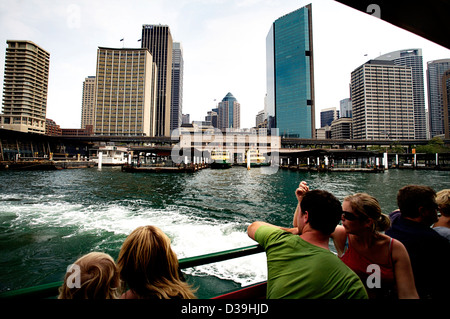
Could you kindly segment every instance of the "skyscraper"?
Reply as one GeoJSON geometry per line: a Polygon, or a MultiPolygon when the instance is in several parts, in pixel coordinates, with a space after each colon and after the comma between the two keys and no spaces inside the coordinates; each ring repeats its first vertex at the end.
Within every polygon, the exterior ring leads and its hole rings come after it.
{"type": "Polygon", "coordinates": [[[152,61],[152,57],[148,49],[119,49],[99,47],[97,57],[96,86],[94,129],[94,134],[99,135],[128,136],[154,136],[154,115],[156,95],[156,66],[152,61]]]}
{"type": "Polygon", "coordinates": [[[182,116],[183,94],[183,71],[184,67],[183,52],[181,44],[177,42],[173,42],[173,47],[172,75],[171,109],[171,113],[170,130],[172,131],[180,127],[182,123],[182,116]]]}
{"type": "Polygon", "coordinates": [[[425,104],[424,81],[423,64],[422,49],[409,49],[407,50],[401,50],[385,54],[375,59],[378,60],[392,61],[397,65],[399,65],[411,67],[412,71],[414,103],[415,139],[426,139],[426,127],[425,104]]]}
{"type": "Polygon", "coordinates": [[[279,134],[284,137],[305,138],[315,138],[314,78],[313,55],[312,16],[312,6],[308,5],[276,20],[272,25],[266,39],[266,54],[267,82],[266,111],[267,116],[275,118],[275,125],[279,130],[279,134]]]}
{"type": "Polygon", "coordinates": [[[351,77],[351,94],[353,118],[353,139],[414,139],[415,135],[414,124],[414,115],[413,92],[412,72],[410,67],[395,65],[393,61],[371,60],[361,66],[352,72],[351,77]]]}
{"type": "Polygon", "coordinates": [[[427,65],[428,100],[429,120],[430,133],[431,137],[445,134],[444,123],[444,115],[443,92],[442,79],[446,71],[450,69],[450,59],[441,59],[443,60],[430,61],[427,65]]]}
{"type": "Polygon", "coordinates": [[[218,105],[218,128],[224,132],[227,128],[240,128],[240,105],[237,101],[235,97],[229,92],[218,105]]]}
{"type": "Polygon", "coordinates": [[[350,98],[347,98],[340,101],[340,117],[343,118],[352,118],[352,102],[350,98]]]}
{"type": "Polygon", "coordinates": [[[86,125],[94,125],[94,115],[95,107],[94,109],[95,95],[95,87],[96,85],[95,76],[88,76],[83,83],[82,100],[82,110],[81,125],[81,129],[86,128],[86,125]]]}
{"type": "Polygon", "coordinates": [[[170,121],[172,84],[173,42],[169,26],[165,25],[143,25],[142,32],[142,37],[141,41],[142,47],[148,49],[153,57],[153,60],[156,64],[158,72],[157,83],[156,117],[156,136],[170,136],[170,121]]]}
{"type": "Polygon", "coordinates": [[[8,40],[7,45],[5,63],[3,97],[3,113],[0,117],[0,127],[3,128],[17,131],[34,133],[45,134],[46,113],[50,54],[32,42],[19,40],[8,40]]]}
{"type": "Polygon", "coordinates": [[[338,119],[339,117],[339,110],[336,109],[336,107],[332,107],[321,110],[320,114],[321,126],[321,127],[330,126],[333,121],[338,119]]]}
{"type": "Polygon", "coordinates": [[[448,70],[444,73],[442,81],[443,93],[443,108],[444,126],[445,139],[450,139],[450,70],[448,70]]]}

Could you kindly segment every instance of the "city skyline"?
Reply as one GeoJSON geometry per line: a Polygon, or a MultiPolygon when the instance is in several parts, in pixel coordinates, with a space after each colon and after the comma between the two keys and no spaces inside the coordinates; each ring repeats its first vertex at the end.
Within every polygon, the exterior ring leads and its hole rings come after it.
{"type": "MultiPolygon", "coordinates": [[[[450,50],[368,15],[331,0],[292,1],[254,0],[204,1],[200,0],[160,1],[132,1],[125,7],[117,1],[81,1],[77,2],[44,0],[25,4],[15,1],[0,4],[0,24],[3,31],[0,37],[0,58],[3,62],[7,39],[31,40],[51,53],[47,116],[65,128],[80,127],[82,91],[82,83],[87,76],[95,75],[96,52],[99,46],[139,48],[142,24],[162,24],[170,27],[174,41],[183,43],[185,67],[183,113],[189,113],[192,120],[202,120],[209,109],[214,108],[226,92],[233,92],[241,104],[241,127],[253,127],[256,115],[264,108],[264,97],[266,93],[265,38],[273,21],[310,3],[313,7],[314,50],[316,110],[316,125],[321,110],[330,107],[338,107],[341,100],[349,97],[350,74],[355,69],[369,60],[390,52],[413,48],[422,48],[424,65],[429,61],[450,58],[450,50]]],[[[1,65],[0,74],[3,85],[4,65],[1,65]]]]}

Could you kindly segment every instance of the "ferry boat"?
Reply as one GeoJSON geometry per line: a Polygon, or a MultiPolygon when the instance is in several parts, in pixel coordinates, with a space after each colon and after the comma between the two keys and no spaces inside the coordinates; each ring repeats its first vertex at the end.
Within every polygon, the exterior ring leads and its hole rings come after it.
{"type": "Polygon", "coordinates": [[[212,150],[211,153],[211,157],[212,163],[211,161],[210,167],[213,169],[227,169],[232,167],[230,151],[226,150],[212,150]]]}
{"type": "Polygon", "coordinates": [[[250,163],[250,167],[254,167],[267,166],[271,164],[267,162],[266,161],[266,157],[260,153],[261,152],[257,149],[250,149],[246,152],[245,161],[245,165],[248,165],[249,161],[250,163]]]}
{"type": "Polygon", "coordinates": [[[113,146],[108,145],[100,147],[97,151],[97,156],[91,160],[96,164],[98,164],[100,160],[100,153],[102,154],[101,165],[108,166],[121,166],[127,163],[127,157],[128,151],[127,147],[113,146]]]}

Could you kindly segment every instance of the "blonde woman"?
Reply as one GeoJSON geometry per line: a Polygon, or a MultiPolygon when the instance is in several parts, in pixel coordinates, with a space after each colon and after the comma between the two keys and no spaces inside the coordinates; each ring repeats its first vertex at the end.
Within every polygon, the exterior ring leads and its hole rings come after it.
{"type": "Polygon", "coordinates": [[[178,260],[170,245],[170,239],[158,228],[154,226],[142,226],[134,230],[125,240],[120,251],[117,263],[121,278],[129,290],[122,295],[122,299],[193,299],[195,296],[189,285],[180,278],[178,260]]]}
{"type": "Polygon", "coordinates": [[[358,193],[345,198],[343,204],[342,226],[338,226],[332,236],[339,257],[344,263],[358,274],[365,286],[370,298],[387,298],[414,299],[418,298],[409,256],[406,249],[402,243],[382,233],[389,227],[390,223],[388,216],[382,214],[379,203],[374,197],[364,193],[358,193]]]}
{"type": "Polygon", "coordinates": [[[450,189],[440,190],[436,195],[436,203],[438,204],[438,208],[441,214],[438,221],[433,225],[433,229],[437,232],[442,236],[446,238],[450,241],[450,189]]]}
{"type": "Polygon", "coordinates": [[[78,259],[74,264],[70,265],[64,279],[64,283],[59,289],[59,294],[58,299],[118,299],[120,296],[119,290],[120,286],[119,272],[113,259],[110,255],[99,252],[91,252],[78,259]]]}

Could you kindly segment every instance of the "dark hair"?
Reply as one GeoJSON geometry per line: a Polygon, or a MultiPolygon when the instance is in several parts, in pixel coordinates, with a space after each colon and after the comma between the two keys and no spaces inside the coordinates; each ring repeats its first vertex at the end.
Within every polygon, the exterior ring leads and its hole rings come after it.
{"type": "Polygon", "coordinates": [[[399,208],[401,212],[404,217],[416,218],[420,216],[419,207],[435,208],[437,204],[435,200],[436,196],[436,193],[431,187],[419,185],[407,185],[399,190],[397,196],[397,203],[399,208]]]}
{"type": "Polygon", "coordinates": [[[329,192],[322,190],[312,190],[305,194],[300,204],[300,207],[303,213],[307,211],[308,213],[308,220],[312,228],[328,235],[332,233],[341,219],[342,212],[342,208],[341,204],[337,198],[329,192]]]}

